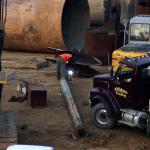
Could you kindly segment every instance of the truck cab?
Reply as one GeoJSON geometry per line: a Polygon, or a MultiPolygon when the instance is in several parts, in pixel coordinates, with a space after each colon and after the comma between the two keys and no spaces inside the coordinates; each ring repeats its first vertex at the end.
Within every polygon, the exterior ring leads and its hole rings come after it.
{"type": "Polygon", "coordinates": [[[93,123],[99,127],[104,128],[111,128],[115,126],[117,122],[121,123],[134,127],[145,128],[149,127],[148,121],[149,115],[149,107],[150,91],[149,93],[150,85],[150,57],[145,57],[147,58],[131,58],[122,60],[119,64],[119,66],[115,73],[113,70],[111,74],[98,75],[94,77],[93,82],[93,87],[90,92],[91,114],[93,123]]]}
{"type": "Polygon", "coordinates": [[[139,57],[144,57],[148,55],[149,55],[150,51],[150,15],[139,15],[141,16],[136,16],[130,19],[130,21],[126,24],[125,31],[125,35],[127,35],[128,36],[124,36],[124,45],[120,48],[114,51],[112,55],[112,64],[114,67],[114,71],[116,71],[118,67],[119,63],[119,61],[125,58],[129,58],[134,57],[132,58],[139,57]]]}

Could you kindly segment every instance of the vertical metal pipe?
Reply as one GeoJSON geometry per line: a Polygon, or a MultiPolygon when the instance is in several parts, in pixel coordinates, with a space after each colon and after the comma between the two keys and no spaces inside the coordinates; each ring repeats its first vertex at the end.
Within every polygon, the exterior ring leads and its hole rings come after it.
{"type": "Polygon", "coordinates": [[[104,24],[105,21],[109,18],[110,12],[110,0],[88,0],[90,11],[90,22],[91,26],[99,26],[103,24],[104,24]]]}
{"type": "Polygon", "coordinates": [[[121,23],[125,26],[129,19],[136,15],[136,6],[137,8],[136,4],[137,5],[136,1],[138,0],[122,0],[120,1],[121,11],[121,16],[120,20],[121,18],[121,23]]]}

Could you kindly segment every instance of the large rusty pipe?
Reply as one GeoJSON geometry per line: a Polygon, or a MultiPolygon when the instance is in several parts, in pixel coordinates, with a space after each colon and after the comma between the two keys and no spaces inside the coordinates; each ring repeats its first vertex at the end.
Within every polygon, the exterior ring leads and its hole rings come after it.
{"type": "Polygon", "coordinates": [[[89,28],[89,25],[99,25],[103,24],[106,19],[108,15],[109,6],[108,5],[110,0],[51,0],[8,0],[8,7],[6,27],[6,38],[5,49],[12,50],[16,50],[23,51],[21,50],[30,51],[46,51],[47,47],[62,48],[62,49],[67,48],[71,48],[84,49],[84,40],[85,30],[89,28]]]}
{"type": "Polygon", "coordinates": [[[8,0],[8,15],[6,25],[6,38],[5,49],[18,50],[27,50],[38,51],[45,50],[49,47],[62,48],[75,48],[82,49],[84,44],[84,34],[85,30],[89,27],[89,8],[87,0],[75,1],[77,0],[20,0],[22,1],[14,0],[8,0]]]}
{"type": "Polygon", "coordinates": [[[25,0],[21,1],[15,0],[8,0],[8,7],[6,26],[6,38],[5,49],[18,50],[41,50],[45,49],[49,45],[53,46],[54,45],[59,45],[64,48],[64,44],[61,35],[60,36],[61,30],[61,25],[60,27],[62,10],[64,4],[64,0],[56,0],[58,1],[50,0],[51,1],[45,0],[25,0]],[[49,15],[51,10],[52,14],[53,12],[53,15],[49,15]],[[56,40],[59,39],[59,41],[56,40]]]}

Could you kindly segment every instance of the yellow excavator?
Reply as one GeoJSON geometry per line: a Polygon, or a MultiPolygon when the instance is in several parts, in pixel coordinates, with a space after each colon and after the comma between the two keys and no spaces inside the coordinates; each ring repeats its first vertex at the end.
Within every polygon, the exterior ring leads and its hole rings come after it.
{"type": "Polygon", "coordinates": [[[123,47],[120,48],[114,51],[112,55],[112,62],[113,70],[116,71],[119,65],[119,62],[123,59],[135,58],[142,57],[149,57],[150,55],[150,15],[138,15],[140,16],[136,16],[132,18],[131,18],[129,22],[127,22],[125,29],[124,39],[124,43],[123,47]]]}

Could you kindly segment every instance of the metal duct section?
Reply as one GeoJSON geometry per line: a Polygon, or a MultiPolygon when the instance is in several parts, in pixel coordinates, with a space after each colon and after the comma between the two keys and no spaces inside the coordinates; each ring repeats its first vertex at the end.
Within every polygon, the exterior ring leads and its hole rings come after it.
{"type": "Polygon", "coordinates": [[[110,12],[110,0],[88,0],[90,9],[90,20],[91,26],[97,26],[101,25],[109,18],[110,12]]]}
{"type": "Polygon", "coordinates": [[[5,49],[11,50],[28,51],[47,51],[47,47],[60,48],[72,48],[83,49],[84,45],[84,41],[85,33],[86,29],[88,29],[90,25],[90,19],[91,21],[91,25],[102,25],[109,15],[109,0],[88,0],[83,0],[77,1],[79,0],[8,0],[8,8],[6,26],[6,36],[5,49]]]}
{"type": "Polygon", "coordinates": [[[137,0],[120,0],[121,12],[121,16],[120,20],[121,18],[121,22],[124,26],[126,24],[129,19],[136,15],[137,4],[137,0]]]}

